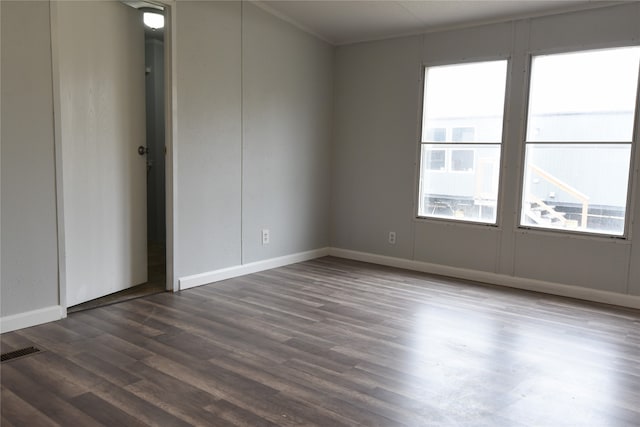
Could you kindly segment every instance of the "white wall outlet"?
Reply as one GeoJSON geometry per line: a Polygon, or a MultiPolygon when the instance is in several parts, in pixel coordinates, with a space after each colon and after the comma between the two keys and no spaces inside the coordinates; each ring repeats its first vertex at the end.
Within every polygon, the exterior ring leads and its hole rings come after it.
{"type": "Polygon", "coordinates": [[[390,231],[388,235],[388,240],[389,244],[396,244],[396,232],[392,231],[390,231]]]}
{"type": "Polygon", "coordinates": [[[262,229],[261,235],[262,237],[262,245],[266,245],[270,243],[270,233],[269,229],[262,229]]]}

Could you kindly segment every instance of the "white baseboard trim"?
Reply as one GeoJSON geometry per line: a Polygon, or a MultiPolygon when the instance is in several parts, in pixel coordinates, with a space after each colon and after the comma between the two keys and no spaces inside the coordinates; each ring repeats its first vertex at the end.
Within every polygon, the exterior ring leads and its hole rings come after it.
{"type": "Polygon", "coordinates": [[[13,315],[7,316],[0,318],[0,333],[10,332],[16,330],[25,328],[53,321],[59,320],[66,317],[66,310],[61,306],[57,305],[13,315]]]}
{"type": "Polygon", "coordinates": [[[322,248],[314,250],[288,255],[231,267],[221,269],[179,278],[179,289],[183,290],[227,279],[241,276],[287,265],[305,261],[329,255],[329,248],[322,248]]]}
{"type": "Polygon", "coordinates": [[[557,283],[474,270],[386,256],[337,248],[329,248],[329,255],[342,258],[417,271],[479,282],[538,292],[601,303],[609,304],[636,309],[640,309],[640,296],[636,296],[557,283]]]}

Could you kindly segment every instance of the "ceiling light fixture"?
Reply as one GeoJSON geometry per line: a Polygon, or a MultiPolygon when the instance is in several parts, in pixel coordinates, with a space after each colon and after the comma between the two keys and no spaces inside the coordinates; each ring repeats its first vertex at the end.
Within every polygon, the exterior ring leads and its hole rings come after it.
{"type": "Polygon", "coordinates": [[[164,27],[164,17],[161,13],[147,12],[143,12],[143,21],[146,26],[151,28],[155,30],[155,29],[159,29],[164,27]]]}

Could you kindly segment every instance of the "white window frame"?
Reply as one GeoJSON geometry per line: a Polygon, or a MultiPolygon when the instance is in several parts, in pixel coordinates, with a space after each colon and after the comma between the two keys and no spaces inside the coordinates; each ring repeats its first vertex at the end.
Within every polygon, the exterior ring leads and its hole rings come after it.
{"type": "Polygon", "coordinates": [[[640,47],[640,44],[612,44],[604,46],[600,45],[590,47],[586,46],[561,49],[529,51],[526,72],[525,95],[523,108],[521,148],[518,205],[516,220],[516,229],[523,231],[535,231],[543,234],[562,235],[572,235],[576,237],[602,240],[601,239],[631,240],[630,230],[631,226],[630,221],[634,214],[634,195],[637,190],[634,176],[638,167],[637,148],[640,137],[640,69],[638,77],[634,118],[631,141],[592,141],[588,142],[582,141],[527,141],[533,64],[534,57],[558,54],[567,54],[594,51],[598,51],[629,47],[640,47]],[[523,224],[524,195],[527,170],[526,155],[528,144],[535,145],[610,145],[630,144],[630,151],[629,170],[627,178],[627,190],[623,232],[619,235],[591,231],[537,226],[533,224],[523,224]]]}
{"type": "MultiPolygon", "coordinates": [[[[493,56],[461,59],[429,63],[423,63],[421,67],[420,80],[418,122],[417,130],[418,138],[416,157],[417,158],[414,181],[415,185],[414,193],[415,197],[414,209],[415,221],[420,222],[443,222],[471,226],[500,228],[503,202],[503,183],[505,155],[505,141],[507,130],[511,82],[512,59],[510,55],[493,56]],[[470,64],[491,61],[506,61],[505,90],[503,105],[501,136],[500,142],[490,143],[475,142],[471,143],[457,142],[431,142],[423,141],[424,97],[426,85],[425,74],[427,68],[452,65],[470,64]],[[421,194],[422,166],[422,145],[450,145],[452,144],[480,146],[499,146],[498,179],[498,185],[496,205],[496,217],[494,222],[486,222],[470,219],[465,219],[420,215],[424,202],[421,194]]],[[[445,170],[429,170],[433,172],[451,172],[447,162],[445,170]]],[[[453,128],[446,128],[447,137],[451,134],[453,128]]],[[[473,171],[475,172],[477,159],[475,157],[473,171]]],[[[453,171],[453,173],[470,173],[466,171],[453,171]]],[[[442,148],[447,150],[447,146],[442,148]]]]}

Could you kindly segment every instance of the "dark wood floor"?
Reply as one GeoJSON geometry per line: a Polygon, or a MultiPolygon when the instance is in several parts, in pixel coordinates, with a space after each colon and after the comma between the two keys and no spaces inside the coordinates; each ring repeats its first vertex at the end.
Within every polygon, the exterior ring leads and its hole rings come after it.
{"type": "Polygon", "coordinates": [[[1,426],[181,425],[236,426],[308,425],[331,426],[640,426],[640,312],[538,294],[480,285],[332,258],[323,258],[172,294],[164,293],[69,315],[68,319],[2,335],[2,353],[33,344],[46,351],[1,364],[1,426]]]}

